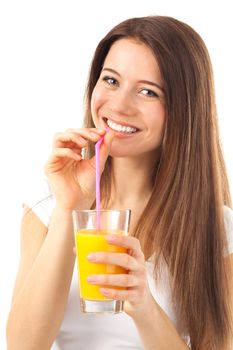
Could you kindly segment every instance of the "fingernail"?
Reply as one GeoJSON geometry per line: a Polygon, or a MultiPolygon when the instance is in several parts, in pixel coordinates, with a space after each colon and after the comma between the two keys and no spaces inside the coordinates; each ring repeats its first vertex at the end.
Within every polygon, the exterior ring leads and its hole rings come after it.
{"type": "Polygon", "coordinates": [[[96,134],[97,133],[91,132],[90,131],[90,136],[94,138],[98,138],[100,136],[96,134]]]}
{"type": "Polygon", "coordinates": [[[82,137],[80,137],[80,141],[82,144],[86,144],[88,141],[82,137]]]}
{"type": "Polygon", "coordinates": [[[109,294],[109,290],[106,288],[100,288],[100,292],[103,294],[109,295],[107,294],[109,294]]]}
{"type": "Polygon", "coordinates": [[[103,142],[104,138],[104,136],[102,136],[96,144],[96,147],[100,147],[103,142]]]}
{"type": "Polygon", "coordinates": [[[92,283],[96,282],[96,278],[93,276],[88,276],[87,279],[88,282],[92,282],[92,283]]]}
{"type": "Polygon", "coordinates": [[[117,239],[118,238],[114,235],[107,235],[106,237],[107,241],[111,242],[115,242],[117,239]]]}
{"type": "Polygon", "coordinates": [[[88,255],[87,258],[88,260],[92,261],[96,261],[96,257],[94,253],[93,255],[92,253],[88,255]]]}

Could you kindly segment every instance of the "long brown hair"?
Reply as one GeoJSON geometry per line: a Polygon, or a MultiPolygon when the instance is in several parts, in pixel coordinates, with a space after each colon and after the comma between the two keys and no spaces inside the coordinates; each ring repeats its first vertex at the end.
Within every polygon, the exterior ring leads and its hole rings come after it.
{"type": "MultiPolygon", "coordinates": [[[[92,62],[86,94],[86,127],[94,127],[91,115],[90,104],[92,93],[101,72],[105,58],[114,42],[123,38],[133,38],[145,44],[152,50],[159,66],[163,82],[167,118],[159,163],[154,172],[154,185],[150,199],[138,223],[135,234],[139,238],[147,258],[156,251],[155,272],[159,271],[159,264],[162,258],[169,268],[174,302],[179,318],[189,334],[192,350],[198,350],[208,332],[210,349],[219,349],[223,346],[229,346],[230,332],[229,287],[226,262],[223,255],[227,248],[223,209],[224,205],[231,206],[228,182],[219,137],[212,68],[208,52],[202,39],[189,25],[170,17],[158,16],[148,16],[148,17],[128,19],[112,29],[98,45],[92,62]]],[[[110,192],[111,158],[109,157],[102,179],[102,187],[107,205],[110,192]]],[[[93,154],[91,148],[88,153],[93,154]]]]}

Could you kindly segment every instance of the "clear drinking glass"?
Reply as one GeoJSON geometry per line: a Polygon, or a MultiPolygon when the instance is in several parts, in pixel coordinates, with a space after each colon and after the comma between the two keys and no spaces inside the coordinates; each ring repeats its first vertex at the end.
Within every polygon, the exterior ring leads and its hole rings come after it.
{"type": "MultiPolygon", "coordinates": [[[[73,218],[75,234],[76,253],[77,259],[78,273],[80,289],[81,311],[85,313],[118,313],[123,311],[123,301],[119,300],[111,300],[102,295],[99,290],[102,286],[92,285],[87,282],[87,276],[94,274],[117,274],[128,273],[123,267],[107,264],[101,264],[89,262],[87,259],[88,254],[92,252],[127,252],[126,248],[107,243],[105,236],[107,234],[127,235],[128,234],[131,212],[129,208],[125,210],[101,210],[97,212],[96,210],[75,210],[73,213],[73,218]]],[[[123,287],[117,287],[121,289],[123,287]]]]}

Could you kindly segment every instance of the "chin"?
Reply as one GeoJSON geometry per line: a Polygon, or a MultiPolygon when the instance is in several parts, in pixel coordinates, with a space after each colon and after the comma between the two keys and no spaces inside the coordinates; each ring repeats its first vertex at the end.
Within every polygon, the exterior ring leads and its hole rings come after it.
{"type": "Polygon", "coordinates": [[[109,153],[110,156],[114,158],[133,158],[139,156],[139,154],[135,152],[134,153],[132,149],[127,151],[126,149],[118,149],[120,148],[116,149],[115,146],[113,149],[112,147],[109,153]]]}
{"type": "Polygon", "coordinates": [[[109,153],[109,157],[110,156],[113,158],[122,158],[131,157],[131,155],[129,154],[127,154],[124,152],[117,151],[113,152],[115,151],[110,151],[109,153]]]}

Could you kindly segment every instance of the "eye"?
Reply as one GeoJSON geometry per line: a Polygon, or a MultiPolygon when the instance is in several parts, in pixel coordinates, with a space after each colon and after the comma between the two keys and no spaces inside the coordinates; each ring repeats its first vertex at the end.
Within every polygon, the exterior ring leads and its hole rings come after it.
{"type": "Polygon", "coordinates": [[[140,90],[140,94],[141,92],[144,96],[149,97],[159,97],[157,93],[149,89],[144,88],[140,90]]]}
{"type": "Polygon", "coordinates": [[[103,77],[103,81],[107,83],[109,85],[114,85],[112,86],[117,85],[118,85],[118,81],[112,77],[108,76],[104,76],[106,77],[103,77]]]}

